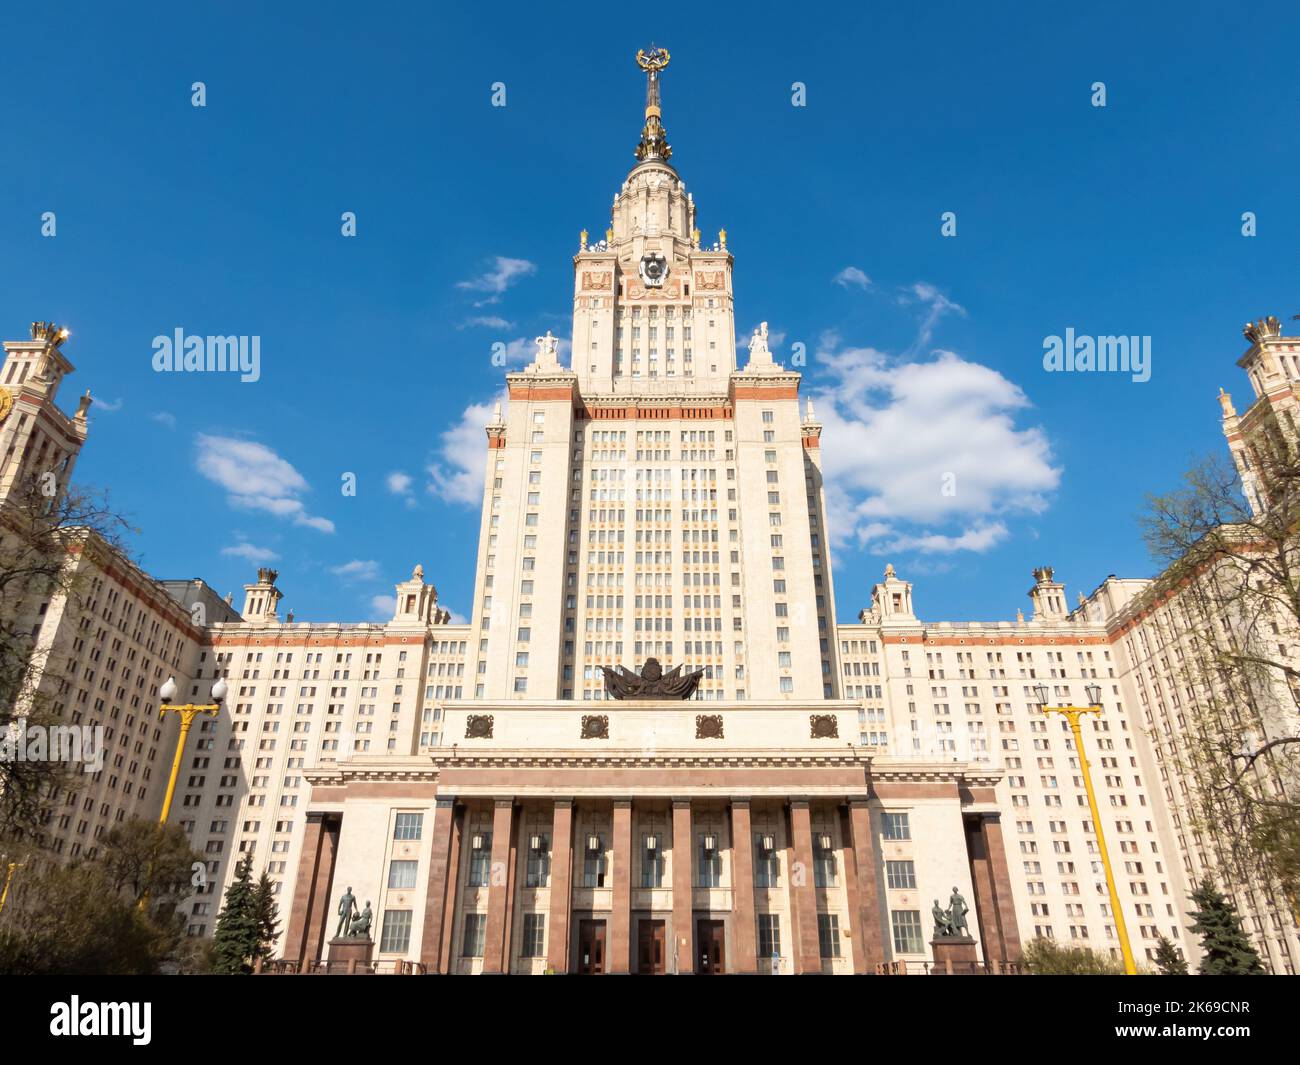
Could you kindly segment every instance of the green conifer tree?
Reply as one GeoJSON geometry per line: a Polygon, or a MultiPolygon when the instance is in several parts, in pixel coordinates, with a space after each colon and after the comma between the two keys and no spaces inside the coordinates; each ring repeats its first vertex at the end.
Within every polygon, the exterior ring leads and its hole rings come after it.
{"type": "Polygon", "coordinates": [[[251,858],[247,857],[236,866],[235,877],[226,891],[223,907],[218,917],[213,942],[213,973],[225,975],[246,974],[251,973],[251,963],[260,945],[260,928],[255,903],[255,890],[251,875],[251,858]]]}
{"type": "Polygon", "coordinates": [[[1202,975],[1264,975],[1265,971],[1257,952],[1241,925],[1241,919],[1234,905],[1207,879],[1192,894],[1192,900],[1198,908],[1190,915],[1196,918],[1191,930],[1200,935],[1203,955],[1198,971],[1202,975]]]}
{"type": "Polygon", "coordinates": [[[278,908],[273,891],[273,885],[266,871],[263,871],[254,891],[253,904],[257,924],[259,941],[256,955],[264,958],[270,956],[279,930],[279,919],[278,908]]]}
{"type": "Polygon", "coordinates": [[[1164,975],[1189,975],[1186,962],[1179,952],[1175,944],[1165,936],[1159,935],[1157,943],[1156,955],[1154,960],[1159,974],[1164,975]]]}

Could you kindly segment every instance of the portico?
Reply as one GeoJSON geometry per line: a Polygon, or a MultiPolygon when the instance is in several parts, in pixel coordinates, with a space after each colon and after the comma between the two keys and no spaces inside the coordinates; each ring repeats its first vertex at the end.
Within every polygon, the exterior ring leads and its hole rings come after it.
{"type": "MultiPolygon", "coordinates": [[[[416,961],[440,973],[730,974],[871,973],[888,960],[928,957],[930,901],[958,888],[977,910],[981,948],[987,960],[1004,961],[1019,954],[1013,915],[997,891],[1008,883],[993,793],[999,771],[959,764],[894,763],[879,753],[815,735],[809,718],[852,708],[819,702],[815,710],[758,705],[706,707],[725,720],[725,746],[700,740],[678,746],[674,728],[694,722],[701,703],[613,704],[604,738],[572,745],[584,730],[582,707],[475,704],[448,712],[463,741],[406,763],[358,758],[312,773],[312,818],[338,829],[311,834],[299,868],[297,898],[330,898],[307,908],[309,923],[329,914],[343,883],[376,906],[377,958],[416,961]],[[646,727],[653,727],[670,746],[647,744],[646,727]],[[552,745],[557,729],[569,733],[569,747],[552,745]],[[488,713],[491,729],[469,720],[488,713]]],[[[301,963],[318,960],[321,938],[315,928],[292,926],[285,957],[301,963]]]]}

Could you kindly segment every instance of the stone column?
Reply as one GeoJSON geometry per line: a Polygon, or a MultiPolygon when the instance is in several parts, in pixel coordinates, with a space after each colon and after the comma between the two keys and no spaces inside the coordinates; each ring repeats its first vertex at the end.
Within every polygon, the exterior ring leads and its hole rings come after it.
{"type": "Polygon", "coordinates": [[[1002,961],[1014,964],[1021,960],[1021,946],[999,812],[981,813],[981,831],[987,856],[993,892],[993,909],[997,916],[997,926],[1001,947],[1002,961]]]}
{"type": "Polygon", "coordinates": [[[488,907],[485,937],[483,973],[502,973],[508,971],[507,956],[510,947],[506,939],[506,931],[511,900],[508,874],[514,816],[514,798],[497,798],[494,804],[491,862],[489,874],[488,907]]]}
{"type": "Polygon", "coordinates": [[[612,974],[628,974],[631,970],[631,887],[632,865],[632,803],[630,799],[618,799],[613,804],[612,906],[610,936],[608,946],[608,971],[612,974]]]}
{"type": "Polygon", "coordinates": [[[455,889],[455,872],[458,861],[458,847],[454,846],[454,798],[438,798],[436,804],[431,832],[431,849],[429,871],[421,945],[421,962],[430,971],[447,971],[443,965],[444,941],[451,936],[451,924],[446,918],[449,899],[454,905],[455,889]]]}
{"type": "Polygon", "coordinates": [[[693,844],[690,799],[675,799],[672,804],[672,920],[673,950],[677,974],[689,974],[694,972],[694,967],[693,886],[692,862],[693,844]]]}
{"type": "Polygon", "coordinates": [[[749,798],[734,798],[731,804],[732,874],[733,901],[732,918],[732,941],[728,953],[732,971],[742,974],[758,972],[754,886],[753,843],[749,798]]]}
{"type": "Polygon", "coordinates": [[[977,818],[966,818],[964,827],[972,884],[974,892],[973,909],[980,933],[980,941],[983,951],[985,963],[992,965],[1000,964],[1006,961],[1002,940],[998,926],[996,899],[982,822],[977,818]]]}
{"type": "Polygon", "coordinates": [[[790,801],[790,814],[793,862],[790,879],[794,969],[796,973],[818,973],[822,972],[818,932],[816,896],[814,882],[810,808],[808,799],[795,798],[790,801]]]}
{"type": "Polygon", "coordinates": [[[331,921],[338,919],[331,907],[342,817],[338,815],[325,815],[322,827],[323,831],[316,894],[316,903],[313,907],[311,919],[306,931],[306,964],[320,960],[325,957],[325,945],[331,929],[331,921]]]}
{"type": "Polygon", "coordinates": [[[568,973],[570,964],[570,911],[573,865],[572,835],[574,810],[572,799],[555,799],[552,835],[547,942],[547,968],[557,973],[568,973]]]}
{"type": "Polygon", "coordinates": [[[328,896],[323,902],[319,897],[321,890],[319,883],[321,871],[321,861],[325,832],[324,820],[326,815],[319,812],[309,812],[306,816],[306,823],[287,929],[283,957],[301,967],[305,959],[308,938],[314,917],[319,924],[320,907],[328,907],[328,896]]]}
{"type": "Polygon", "coordinates": [[[856,893],[856,903],[851,899],[850,919],[852,932],[855,972],[873,974],[886,957],[882,937],[881,911],[878,884],[880,858],[871,821],[869,804],[866,797],[850,798],[848,816],[856,893]]]}

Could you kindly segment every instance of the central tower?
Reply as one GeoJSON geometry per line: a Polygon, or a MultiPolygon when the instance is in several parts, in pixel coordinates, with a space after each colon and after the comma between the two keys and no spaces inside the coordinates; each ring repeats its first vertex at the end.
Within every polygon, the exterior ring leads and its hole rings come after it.
{"type": "Polygon", "coordinates": [[[693,202],[672,163],[660,102],[660,76],[669,62],[666,50],[652,49],[636,56],[647,78],[647,103],[634,166],[615,198],[607,236],[593,245],[583,232],[575,262],[572,364],[558,360],[558,337],[538,337],[535,361],[507,375],[508,405],[486,427],[488,448],[475,601],[474,699],[603,701],[605,670],[640,668],[649,658],[702,676],[694,697],[711,701],[820,701],[838,694],[832,627],[834,613],[819,454],[820,425],[799,407],[800,374],[775,362],[763,327],[751,338],[745,366],[737,369],[731,259],[723,231],[709,248],[701,247],[693,202]]]}
{"type": "Polygon", "coordinates": [[[583,395],[724,395],[730,374],[735,368],[735,329],[732,293],[732,258],[726,247],[725,229],[710,247],[702,248],[693,199],[670,160],[672,153],[661,117],[660,75],[670,62],[667,50],[655,48],[637,53],[637,62],[648,78],[644,125],[634,153],[638,161],[614,197],[610,223],[603,240],[589,243],[584,229],[574,261],[573,368],[583,395]]]}

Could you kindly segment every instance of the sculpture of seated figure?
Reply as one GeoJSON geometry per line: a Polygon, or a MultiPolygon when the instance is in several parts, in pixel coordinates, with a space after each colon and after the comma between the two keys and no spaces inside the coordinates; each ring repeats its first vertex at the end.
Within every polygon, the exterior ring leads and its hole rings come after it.
{"type": "Polygon", "coordinates": [[[348,932],[349,937],[361,938],[369,936],[372,919],[371,903],[367,901],[364,910],[353,918],[350,924],[348,932]]]}

